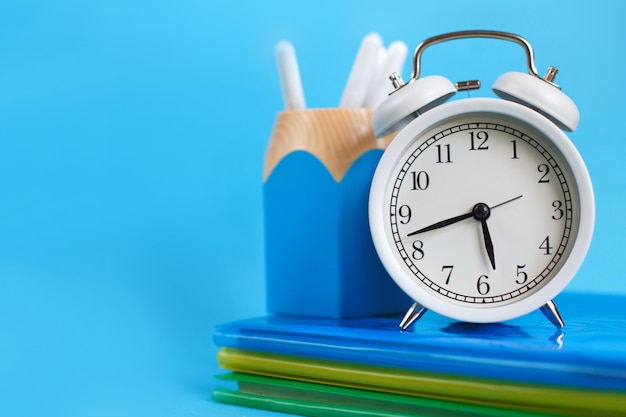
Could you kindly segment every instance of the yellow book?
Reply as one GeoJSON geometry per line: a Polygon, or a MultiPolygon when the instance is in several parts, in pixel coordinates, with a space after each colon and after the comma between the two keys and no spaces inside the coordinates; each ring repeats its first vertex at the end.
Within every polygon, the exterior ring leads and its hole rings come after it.
{"type": "Polygon", "coordinates": [[[222,348],[218,355],[218,362],[221,367],[237,372],[335,386],[447,401],[513,410],[569,416],[626,416],[626,397],[623,392],[603,391],[532,384],[515,383],[507,381],[484,379],[375,366],[252,351],[233,348],[222,348]]]}

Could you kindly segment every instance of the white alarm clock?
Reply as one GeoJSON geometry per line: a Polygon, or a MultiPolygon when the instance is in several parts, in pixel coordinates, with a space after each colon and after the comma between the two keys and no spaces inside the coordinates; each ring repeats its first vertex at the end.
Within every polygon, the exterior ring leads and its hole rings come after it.
{"type": "Polygon", "coordinates": [[[491,31],[461,31],[426,39],[415,49],[412,78],[406,85],[396,73],[390,77],[396,89],[374,112],[372,126],[378,138],[400,130],[382,156],[372,181],[369,202],[370,229],[377,253],[390,276],[415,302],[399,325],[405,330],[428,310],[458,320],[477,323],[500,322],[540,309],[558,329],[565,325],[552,299],[566,287],[582,264],[591,242],[595,213],[592,183],[582,158],[563,130],[574,131],[580,117],[576,105],[553,83],[556,69],[551,66],[544,78],[535,69],[533,49],[526,39],[514,34],[491,31]],[[526,52],[528,73],[507,73],[498,78],[492,89],[500,98],[468,98],[445,102],[460,89],[477,88],[478,80],[454,84],[440,76],[419,77],[421,55],[425,48],[440,42],[469,37],[498,38],[520,44],[526,52]]]}

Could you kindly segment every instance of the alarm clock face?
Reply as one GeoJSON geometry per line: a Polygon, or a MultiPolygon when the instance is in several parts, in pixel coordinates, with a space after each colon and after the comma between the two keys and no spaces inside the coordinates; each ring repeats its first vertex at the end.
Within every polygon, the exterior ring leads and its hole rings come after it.
{"type": "Polygon", "coordinates": [[[482,322],[500,321],[525,314],[546,304],[567,285],[581,264],[589,245],[593,226],[593,198],[591,185],[584,163],[570,141],[556,126],[539,114],[518,104],[495,99],[465,99],[445,104],[422,115],[406,127],[394,140],[383,156],[375,175],[370,196],[370,223],[375,246],[388,272],[401,288],[424,307],[459,320],[482,322]]]}

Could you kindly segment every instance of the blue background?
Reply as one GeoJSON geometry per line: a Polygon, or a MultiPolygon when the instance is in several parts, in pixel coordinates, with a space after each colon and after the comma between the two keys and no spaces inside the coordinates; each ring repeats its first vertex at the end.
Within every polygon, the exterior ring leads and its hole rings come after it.
{"type": "MultiPolygon", "coordinates": [[[[490,1],[383,2],[367,1],[256,2],[180,1],[2,1],[0,4],[0,227],[0,412],[13,416],[66,416],[153,415],[186,416],[267,414],[213,403],[209,399],[216,367],[211,335],[214,324],[265,313],[261,166],[274,119],[283,105],[272,48],[284,38],[296,45],[308,107],[336,107],[362,36],[376,30],[387,43],[403,39],[411,50],[424,38],[449,31],[476,28],[502,30],[522,34],[533,44],[541,74],[551,64],[561,68],[557,81],[581,109],[581,128],[571,136],[587,163],[595,186],[597,207],[596,231],[588,259],[567,291],[626,293],[621,264],[625,226],[623,181],[626,144],[623,131],[625,8],[622,2],[542,1],[512,2],[490,1]]],[[[498,41],[460,41],[435,47],[424,55],[423,74],[442,74],[454,80],[480,78],[487,87],[503,72],[526,69],[519,46],[498,41]]],[[[491,95],[487,88],[475,95],[491,95]]]]}

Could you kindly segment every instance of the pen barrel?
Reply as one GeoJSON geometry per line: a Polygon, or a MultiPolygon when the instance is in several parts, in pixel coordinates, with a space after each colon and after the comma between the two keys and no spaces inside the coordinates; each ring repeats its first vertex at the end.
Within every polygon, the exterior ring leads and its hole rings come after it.
{"type": "Polygon", "coordinates": [[[316,109],[283,112],[278,115],[266,154],[263,177],[266,275],[268,311],[275,314],[340,318],[383,315],[402,312],[410,302],[385,271],[375,251],[369,230],[368,211],[369,188],[376,166],[390,138],[377,141],[370,126],[372,111],[368,109],[316,109]]]}

